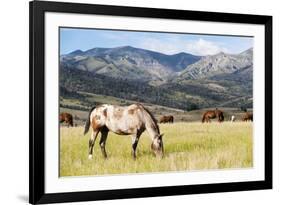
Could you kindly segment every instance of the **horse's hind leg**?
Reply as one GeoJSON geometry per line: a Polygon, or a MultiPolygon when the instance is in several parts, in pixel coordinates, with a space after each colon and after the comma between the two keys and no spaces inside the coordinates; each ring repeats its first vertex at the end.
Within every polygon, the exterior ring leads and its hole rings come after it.
{"type": "Polygon", "coordinates": [[[101,148],[102,153],[104,158],[107,158],[107,154],[105,149],[106,141],[108,134],[108,130],[105,126],[101,131],[101,138],[99,143],[101,148]]]}
{"type": "Polygon", "coordinates": [[[96,132],[94,129],[89,140],[89,159],[92,159],[93,147],[95,143],[96,139],[97,136],[99,131],[97,130],[96,132]]]}

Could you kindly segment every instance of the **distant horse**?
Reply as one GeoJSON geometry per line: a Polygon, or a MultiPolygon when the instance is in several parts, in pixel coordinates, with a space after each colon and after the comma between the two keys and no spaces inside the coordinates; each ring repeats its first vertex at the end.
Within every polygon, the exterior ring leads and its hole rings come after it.
{"type": "Polygon", "coordinates": [[[135,160],[136,156],[136,150],[139,139],[142,133],[146,130],[150,136],[152,143],[151,148],[156,156],[163,157],[163,143],[162,138],[163,134],[161,134],[156,120],[150,111],[140,104],[133,104],[129,106],[124,107],[106,104],[104,104],[97,107],[93,107],[90,111],[87,121],[85,125],[84,136],[88,131],[91,125],[93,131],[89,140],[89,159],[92,159],[93,147],[96,139],[99,132],[101,132],[101,137],[99,142],[103,156],[106,158],[107,154],[105,148],[107,136],[109,131],[111,131],[119,135],[132,135],[132,155],[135,160]]]}
{"type": "Polygon", "coordinates": [[[251,112],[246,112],[242,118],[242,121],[253,121],[253,113],[251,112]]]}
{"type": "Polygon", "coordinates": [[[231,117],[231,122],[233,122],[237,119],[236,118],[233,114],[231,117]]]}
{"type": "Polygon", "coordinates": [[[59,120],[60,118],[60,123],[61,123],[65,122],[68,126],[69,128],[69,126],[73,127],[73,116],[71,114],[64,112],[62,113],[60,113],[59,120]]]}
{"type": "Polygon", "coordinates": [[[173,123],[174,121],[174,117],[171,115],[167,115],[169,116],[162,116],[160,119],[160,123],[173,123]]]}
{"type": "Polygon", "coordinates": [[[218,122],[223,122],[224,120],[224,116],[222,111],[217,109],[217,108],[214,110],[210,110],[205,112],[202,117],[202,123],[207,122],[211,122],[210,119],[218,118],[218,122]]]}

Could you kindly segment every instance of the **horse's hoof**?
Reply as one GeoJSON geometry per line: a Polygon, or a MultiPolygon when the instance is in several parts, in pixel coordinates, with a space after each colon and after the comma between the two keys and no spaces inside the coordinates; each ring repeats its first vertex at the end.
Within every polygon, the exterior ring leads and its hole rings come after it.
{"type": "Polygon", "coordinates": [[[88,158],[90,160],[94,157],[91,155],[89,155],[88,158]]]}

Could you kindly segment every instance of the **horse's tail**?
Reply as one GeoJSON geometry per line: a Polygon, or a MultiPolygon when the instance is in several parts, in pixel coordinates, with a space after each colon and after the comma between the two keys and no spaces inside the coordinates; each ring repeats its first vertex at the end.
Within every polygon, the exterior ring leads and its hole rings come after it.
{"type": "Polygon", "coordinates": [[[84,135],[89,131],[90,125],[90,118],[92,111],[97,107],[92,107],[90,111],[89,112],[88,117],[86,122],[84,131],[84,135]]]}

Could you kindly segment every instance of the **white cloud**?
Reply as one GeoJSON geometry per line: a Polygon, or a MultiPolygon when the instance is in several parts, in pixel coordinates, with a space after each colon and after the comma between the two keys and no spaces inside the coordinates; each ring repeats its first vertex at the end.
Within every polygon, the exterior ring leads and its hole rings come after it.
{"type": "Polygon", "coordinates": [[[183,40],[179,38],[160,40],[152,38],[146,38],[140,43],[139,47],[150,50],[156,51],[167,54],[175,54],[180,52],[184,52],[189,53],[196,55],[212,55],[216,54],[220,52],[224,52],[228,53],[230,51],[224,47],[214,42],[205,40],[201,38],[197,40],[191,40],[189,41],[183,40]]]}
{"type": "Polygon", "coordinates": [[[207,41],[203,39],[200,38],[199,40],[189,43],[187,43],[186,48],[189,52],[198,55],[212,55],[216,54],[220,52],[228,52],[228,49],[225,48],[211,41],[207,41]]]}
{"type": "Polygon", "coordinates": [[[144,38],[140,43],[139,47],[146,49],[155,51],[167,54],[173,54],[181,52],[183,52],[183,49],[181,44],[178,44],[178,40],[166,39],[165,40],[161,39],[161,40],[153,38],[144,38]]]}

